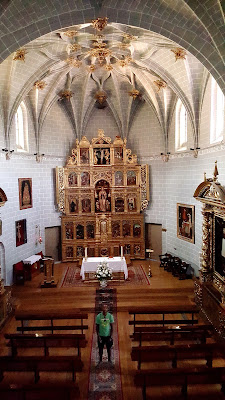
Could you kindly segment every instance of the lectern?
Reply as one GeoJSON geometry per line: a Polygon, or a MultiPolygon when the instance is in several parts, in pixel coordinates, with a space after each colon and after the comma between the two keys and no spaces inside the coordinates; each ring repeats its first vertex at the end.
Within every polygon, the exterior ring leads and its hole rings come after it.
{"type": "Polygon", "coordinates": [[[57,286],[57,282],[55,282],[54,277],[54,259],[50,258],[45,258],[43,259],[44,265],[44,280],[41,284],[41,287],[55,287],[57,286]]]}

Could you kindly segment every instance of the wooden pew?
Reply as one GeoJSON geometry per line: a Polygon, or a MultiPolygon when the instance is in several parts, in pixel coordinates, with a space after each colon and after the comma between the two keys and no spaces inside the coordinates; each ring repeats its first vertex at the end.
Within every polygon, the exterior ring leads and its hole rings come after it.
{"type": "Polygon", "coordinates": [[[194,385],[201,384],[201,385],[208,384],[221,384],[221,389],[224,394],[225,392],[225,367],[215,367],[213,368],[201,367],[194,368],[164,369],[150,369],[146,370],[136,371],[134,378],[134,382],[136,387],[142,387],[142,394],[143,400],[146,400],[146,388],[156,386],[181,386],[181,391],[185,399],[187,398],[187,388],[190,384],[194,385]]]}
{"type": "Polygon", "coordinates": [[[33,372],[34,376],[35,384],[39,381],[40,377],[39,373],[44,371],[53,372],[72,372],[72,378],[74,382],[76,373],[82,371],[83,364],[79,356],[50,356],[46,357],[42,356],[21,356],[17,357],[9,356],[0,356],[0,381],[2,381],[4,374],[4,372],[8,371],[33,372]]]}
{"type": "Polygon", "coordinates": [[[217,343],[211,343],[207,344],[200,344],[178,345],[150,346],[132,347],[131,356],[132,360],[138,362],[138,369],[141,369],[141,365],[143,362],[168,361],[172,361],[172,367],[175,368],[177,367],[177,361],[180,360],[203,359],[206,359],[206,364],[208,367],[212,367],[212,362],[215,357],[222,357],[223,352],[221,346],[217,343]]]}
{"type": "Polygon", "coordinates": [[[132,337],[133,341],[139,341],[139,346],[141,346],[143,341],[169,341],[172,346],[175,341],[185,341],[187,340],[192,342],[198,340],[203,344],[206,343],[206,339],[212,336],[212,333],[214,329],[212,325],[192,325],[190,326],[179,326],[179,328],[173,327],[175,328],[169,327],[157,327],[147,326],[149,327],[143,326],[134,328],[134,334],[130,336],[132,337]]]}
{"type": "Polygon", "coordinates": [[[37,312],[33,313],[28,311],[17,311],[15,315],[16,320],[21,321],[21,326],[16,328],[23,333],[26,331],[28,332],[33,331],[51,331],[52,335],[56,331],[80,330],[82,334],[84,330],[88,329],[88,325],[84,325],[83,320],[88,319],[88,313],[79,313],[75,311],[67,312],[69,311],[63,312],[43,312],[39,313],[37,312]],[[79,324],[67,325],[54,325],[55,320],[59,321],[62,320],[75,320],[75,321],[79,320],[80,322],[79,324]],[[49,321],[50,325],[25,326],[25,321],[49,321]]]}
{"type": "Polygon", "coordinates": [[[145,307],[140,307],[129,309],[129,314],[133,316],[133,320],[129,320],[129,325],[133,325],[135,330],[136,325],[159,325],[159,324],[163,326],[168,325],[185,325],[189,324],[193,325],[198,323],[198,320],[193,317],[199,312],[199,310],[196,305],[189,304],[183,305],[171,305],[166,307],[162,306],[158,306],[149,308],[145,307]],[[182,314],[190,314],[192,319],[165,319],[165,315],[169,314],[175,315],[182,314]],[[155,320],[148,319],[144,319],[140,320],[136,319],[136,315],[142,315],[147,316],[156,315],[162,317],[159,319],[153,319],[155,320]]]}
{"type": "Polygon", "coordinates": [[[73,383],[67,382],[60,385],[58,383],[50,384],[50,383],[42,385],[43,384],[31,384],[27,385],[19,384],[8,384],[0,383],[0,396],[1,400],[35,400],[39,399],[44,400],[73,400],[79,398],[79,390],[78,386],[73,383]]]}
{"type": "Polygon", "coordinates": [[[87,342],[84,334],[25,334],[5,334],[5,338],[9,340],[6,346],[10,346],[12,350],[12,355],[15,356],[17,355],[17,348],[44,348],[44,355],[49,357],[49,347],[70,347],[77,348],[78,354],[76,354],[80,357],[81,353],[80,349],[86,347],[87,342]]]}

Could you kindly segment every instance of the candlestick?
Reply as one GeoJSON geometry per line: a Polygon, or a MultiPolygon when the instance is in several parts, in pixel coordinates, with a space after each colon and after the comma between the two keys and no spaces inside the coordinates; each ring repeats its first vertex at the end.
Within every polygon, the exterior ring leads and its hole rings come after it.
{"type": "Polygon", "coordinates": [[[123,258],[123,246],[121,246],[121,258],[123,258]]]}
{"type": "Polygon", "coordinates": [[[87,258],[87,247],[85,247],[85,261],[87,258]]]}

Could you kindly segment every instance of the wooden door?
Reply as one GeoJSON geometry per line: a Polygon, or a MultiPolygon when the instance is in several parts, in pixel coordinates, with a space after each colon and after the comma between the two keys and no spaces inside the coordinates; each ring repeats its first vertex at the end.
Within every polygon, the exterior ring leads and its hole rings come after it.
{"type": "Polygon", "coordinates": [[[162,225],[160,224],[156,224],[146,223],[145,226],[145,241],[146,249],[151,249],[155,251],[151,254],[151,258],[154,259],[158,260],[159,259],[159,255],[162,254],[162,225]]]}
{"type": "Polygon", "coordinates": [[[46,256],[50,256],[53,258],[55,262],[61,260],[61,228],[60,226],[56,226],[54,227],[46,227],[45,230],[45,254],[46,256]]]}

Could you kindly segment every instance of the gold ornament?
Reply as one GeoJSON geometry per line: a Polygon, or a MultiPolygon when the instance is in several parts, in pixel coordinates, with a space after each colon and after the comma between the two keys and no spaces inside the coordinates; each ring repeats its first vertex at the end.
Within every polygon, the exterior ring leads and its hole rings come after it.
{"type": "Polygon", "coordinates": [[[112,64],[108,63],[110,64],[106,64],[105,67],[105,68],[107,71],[111,71],[113,68],[112,64]]]}
{"type": "Polygon", "coordinates": [[[76,43],[72,44],[71,43],[68,47],[68,48],[71,52],[75,52],[81,49],[81,45],[80,45],[76,43]]]}
{"type": "Polygon", "coordinates": [[[137,89],[133,89],[127,93],[129,93],[129,96],[133,97],[134,101],[137,97],[141,97],[141,95],[140,91],[137,90],[137,89]]]}
{"type": "Polygon", "coordinates": [[[13,58],[13,60],[17,61],[17,60],[21,61],[25,61],[25,54],[27,54],[27,51],[25,49],[21,48],[22,49],[18,49],[15,54],[13,58]]]}
{"type": "Polygon", "coordinates": [[[94,28],[98,31],[102,31],[107,25],[108,21],[108,18],[107,17],[101,18],[100,17],[94,20],[92,20],[92,24],[94,28]]]}
{"type": "Polygon", "coordinates": [[[68,57],[65,61],[67,63],[71,66],[74,67],[79,68],[82,64],[82,62],[72,57],[68,57]]]}
{"type": "Polygon", "coordinates": [[[95,57],[97,58],[100,65],[102,65],[105,60],[105,58],[110,56],[113,53],[107,48],[105,48],[106,44],[104,43],[95,43],[94,46],[98,47],[93,49],[92,49],[88,52],[90,56],[95,57]]]}
{"type": "Polygon", "coordinates": [[[159,92],[162,88],[166,88],[167,84],[163,81],[161,80],[157,80],[152,82],[157,86],[158,90],[156,91],[159,92]]]}
{"type": "Polygon", "coordinates": [[[72,38],[79,32],[75,30],[69,30],[65,32],[62,33],[65,35],[70,38],[72,38]]]}
{"type": "Polygon", "coordinates": [[[134,36],[130,34],[125,33],[124,35],[123,33],[123,37],[128,40],[130,40],[128,41],[136,40],[135,36],[134,36]]]}
{"type": "Polygon", "coordinates": [[[106,100],[107,99],[107,95],[105,91],[101,90],[97,91],[95,95],[95,99],[97,100],[99,104],[103,104],[106,100]]]}
{"type": "Polygon", "coordinates": [[[178,48],[180,47],[173,49],[170,50],[175,54],[176,62],[179,59],[186,59],[187,52],[182,48],[178,48]]]}
{"type": "Polygon", "coordinates": [[[88,67],[90,72],[94,72],[96,70],[96,66],[93,64],[92,64],[88,67]]]}
{"type": "Polygon", "coordinates": [[[59,95],[61,100],[66,99],[69,101],[73,96],[73,95],[72,91],[68,90],[63,90],[65,91],[61,91],[59,95]]]}
{"type": "Polygon", "coordinates": [[[47,84],[45,81],[44,81],[38,80],[40,81],[36,81],[34,84],[34,88],[35,87],[39,90],[43,90],[47,84]]]}
{"type": "Polygon", "coordinates": [[[131,57],[127,56],[129,57],[125,57],[124,59],[118,61],[118,62],[121,67],[125,67],[126,66],[132,61],[133,61],[131,57]]]}

